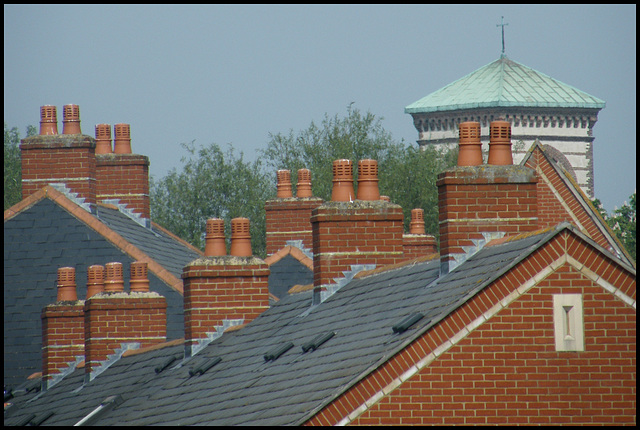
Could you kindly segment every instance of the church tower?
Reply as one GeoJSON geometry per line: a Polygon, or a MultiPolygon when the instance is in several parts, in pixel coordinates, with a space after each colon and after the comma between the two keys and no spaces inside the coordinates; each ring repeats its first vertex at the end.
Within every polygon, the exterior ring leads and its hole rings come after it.
{"type": "Polygon", "coordinates": [[[490,121],[505,120],[511,122],[514,163],[519,163],[536,138],[572,176],[588,196],[594,197],[593,130],[599,111],[605,107],[605,102],[599,99],[508,58],[503,53],[499,59],[407,106],[405,112],[411,115],[419,135],[418,144],[422,147],[433,145],[454,147],[458,139],[458,124],[467,121],[481,122],[481,139],[485,153],[488,147],[490,121]]]}

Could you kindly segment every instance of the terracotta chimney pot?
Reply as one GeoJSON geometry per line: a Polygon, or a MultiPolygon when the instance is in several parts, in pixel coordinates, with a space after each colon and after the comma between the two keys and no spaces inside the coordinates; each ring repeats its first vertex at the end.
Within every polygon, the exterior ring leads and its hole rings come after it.
{"type": "Polygon", "coordinates": [[[252,256],[250,229],[250,221],[246,218],[235,218],[231,220],[231,228],[232,232],[231,241],[231,248],[230,252],[231,256],[246,257],[252,256]]]}
{"type": "Polygon", "coordinates": [[[131,154],[132,152],[131,146],[130,129],[130,124],[114,124],[114,134],[115,138],[114,147],[114,153],[119,154],[131,154]]]}
{"type": "Polygon", "coordinates": [[[148,267],[147,262],[137,261],[130,264],[130,292],[149,292],[148,267]]]}
{"type": "Polygon", "coordinates": [[[57,301],[77,301],[76,283],[75,268],[71,267],[63,267],[58,269],[57,274],[57,301]]]}
{"type": "Polygon", "coordinates": [[[290,174],[290,170],[277,170],[277,198],[289,198],[293,197],[292,192],[292,188],[290,174]]]}
{"type": "Polygon", "coordinates": [[[353,201],[355,194],[353,184],[353,164],[351,160],[345,159],[340,159],[333,162],[333,178],[332,201],[353,201]]]}
{"type": "Polygon", "coordinates": [[[109,154],[113,152],[112,149],[111,128],[109,124],[97,124],[95,127],[95,133],[96,143],[95,154],[109,154]]]}
{"type": "Polygon", "coordinates": [[[70,134],[81,134],[79,107],[80,106],[73,104],[63,105],[63,134],[67,135],[70,134]]]}
{"type": "Polygon", "coordinates": [[[124,290],[123,268],[122,263],[118,262],[112,262],[105,265],[105,279],[104,283],[105,285],[104,292],[123,292],[124,290]]]}
{"type": "Polygon", "coordinates": [[[58,135],[57,122],[57,115],[56,106],[46,105],[41,107],[40,135],[58,135]]]}
{"type": "Polygon", "coordinates": [[[473,166],[482,164],[482,153],[480,136],[481,136],[480,122],[467,121],[459,124],[459,152],[457,166],[473,166]]]}
{"type": "Polygon", "coordinates": [[[205,248],[205,256],[209,257],[226,255],[226,247],[224,229],[224,219],[213,218],[207,220],[206,225],[205,248]]]}
{"type": "Polygon", "coordinates": [[[298,170],[297,198],[303,198],[312,197],[311,178],[311,173],[309,169],[304,168],[298,170]]]}
{"type": "Polygon", "coordinates": [[[104,273],[105,269],[104,266],[98,265],[93,265],[88,268],[87,281],[87,299],[88,299],[95,295],[104,291],[104,273]]]}
{"type": "Polygon", "coordinates": [[[410,234],[414,234],[425,235],[424,210],[420,208],[416,208],[411,211],[410,234]]]}
{"type": "Polygon", "coordinates": [[[511,149],[511,124],[507,121],[493,121],[490,125],[490,132],[489,153],[487,163],[491,165],[512,165],[513,161],[511,149]]]}
{"type": "Polygon", "coordinates": [[[378,184],[378,164],[376,160],[370,159],[365,159],[363,160],[359,160],[358,165],[358,189],[357,198],[360,200],[372,201],[379,200],[380,196],[378,184]]]}

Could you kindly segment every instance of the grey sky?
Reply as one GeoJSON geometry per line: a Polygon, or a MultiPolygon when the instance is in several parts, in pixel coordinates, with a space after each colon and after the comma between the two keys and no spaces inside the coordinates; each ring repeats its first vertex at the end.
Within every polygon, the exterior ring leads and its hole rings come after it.
{"type": "Polygon", "coordinates": [[[636,190],[636,5],[474,5],[468,6],[396,5],[334,5],[146,6],[112,5],[100,6],[4,5],[4,120],[10,127],[17,126],[23,135],[28,124],[39,126],[39,107],[46,104],[57,105],[60,131],[63,104],[79,104],[83,134],[94,135],[95,123],[130,123],[133,152],[149,156],[152,176],[163,177],[186,154],[180,143],[195,140],[200,145],[231,143],[250,160],[269,141],[269,134],[304,129],[313,121],[320,122],[325,113],[345,115],[348,104],[384,117],[383,125],[396,138],[414,144],[418,136],[410,115],[404,113],[405,106],[499,58],[501,49],[500,17],[505,16],[506,56],[607,102],[594,129],[595,193],[609,211],[620,205],[636,190]]]}

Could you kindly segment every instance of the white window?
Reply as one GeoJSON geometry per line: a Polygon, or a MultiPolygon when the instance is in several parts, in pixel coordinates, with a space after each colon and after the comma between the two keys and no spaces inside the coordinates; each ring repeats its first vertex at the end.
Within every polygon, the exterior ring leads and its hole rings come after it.
{"type": "Polygon", "coordinates": [[[558,295],[553,295],[554,319],[555,345],[557,351],[584,351],[584,332],[583,313],[582,294],[560,294],[558,295]]]}

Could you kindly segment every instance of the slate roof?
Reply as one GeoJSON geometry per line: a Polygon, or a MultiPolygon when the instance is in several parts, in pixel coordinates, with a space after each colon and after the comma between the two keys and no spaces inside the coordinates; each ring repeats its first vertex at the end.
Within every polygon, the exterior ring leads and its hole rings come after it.
{"type": "Polygon", "coordinates": [[[111,413],[107,412],[96,424],[103,425],[189,425],[196,424],[219,425],[296,425],[304,422],[367,374],[379,366],[538,248],[567,228],[589,241],[573,227],[565,223],[554,228],[483,248],[449,273],[439,277],[439,259],[422,258],[386,271],[375,270],[358,276],[319,305],[311,307],[311,292],[286,296],[242,329],[225,334],[210,344],[194,357],[156,374],[152,369],[170,355],[181,354],[179,346],[173,346],[127,357],[81,388],[81,369],[45,393],[13,399],[16,403],[5,415],[5,425],[15,425],[34,413],[42,414],[55,413],[44,423],[71,425],[80,420],[110,395],[120,395],[124,401],[111,413]],[[403,333],[395,333],[391,327],[418,311],[425,316],[403,333]],[[326,333],[336,334],[314,350],[303,352],[302,345],[326,333]],[[203,374],[190,376],[189,370],[218,357],[222,360],[203,374]],[[275,360],[265,361],[265,353],[289,343],[293,345],[275,360]]]}
{"type": "Polygon", "coordinates": [[[424,113],[465,109],[500,107],[575,108],[601,109],[605,107],[604,101],[528,67],[509,59],[505,56],[473,72],[450,84],[405,107],[405,113],[424,113]]]}
{"type": "Polygon", "coordinates": [[[267,257],[265,261],[269,266],[270,270],[269,281],[269,292],[279,299],[288,294],[290,289],[297,285],[305,285],[313,283],[313,263],[312,256],[306,255],[304,251],[297,247],[288,245],[271,256],[267,257]]]}
{"type": "Polygon", "coordinates": [[[4,239],[4,385],[16,387],[30,374],[41,371],[41,311],[43,307],[56,301],[57,268],[68,266],[75,267],[78,298],[86,298],[86,276],[89,265],[118,261],[123,263],[126,284],[129,276],[128,265],[143,256],[150,261],[149,273],[150,288],[167,298],[167,339],[181,338],[184,334],[181,276],[182,266],[201,255],[160,229],[148,229],[110,205],[98,205],[96,216],[87,212],[49,186],[23,201],[31,200],[27,204],[5,212],[4,239]]]}

